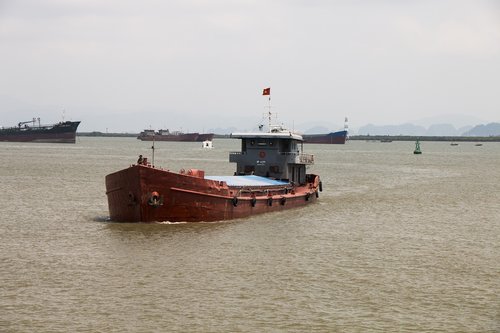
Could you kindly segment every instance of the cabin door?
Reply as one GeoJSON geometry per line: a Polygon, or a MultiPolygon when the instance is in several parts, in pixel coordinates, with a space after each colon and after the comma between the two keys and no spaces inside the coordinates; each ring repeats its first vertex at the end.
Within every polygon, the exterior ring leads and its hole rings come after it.
{"type": "Polygon", "coordinates": [[[293,165],[292,165],[290,169],[290,173],[291,179],[289,179],[295,183],[298,183],[300,179],[300,167],[293,165]]]}

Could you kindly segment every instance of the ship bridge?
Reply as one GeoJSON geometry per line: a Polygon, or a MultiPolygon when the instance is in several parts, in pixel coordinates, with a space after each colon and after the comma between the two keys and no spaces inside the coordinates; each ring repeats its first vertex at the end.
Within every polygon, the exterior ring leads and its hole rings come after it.
{"type": "Polygon", "coordinates": [[[300,184],[306,183],[306,166],[314,163],[314,156],[310,154],[303,154],[303,139],[300,135],[287,131],[275,131],[277,132],[257,133],[235,133],[231,134],[231,138],[237,138],[241,139],[241,151],[237,152],[231,152],[229,155],[229,161],[237,164],[235,175],[255,175],[289,181],[300,184]]]}

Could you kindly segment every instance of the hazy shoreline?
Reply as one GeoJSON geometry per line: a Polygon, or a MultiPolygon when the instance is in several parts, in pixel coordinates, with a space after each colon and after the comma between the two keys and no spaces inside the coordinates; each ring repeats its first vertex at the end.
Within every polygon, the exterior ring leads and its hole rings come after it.
{"type": "MultiPolygon", "coordinates": [[[[354,135],[349,137],[349,140],[379,141],[414,141],[418,139],[422,141],[432,141],[463,142],[500,142],[500,136],[425,136],[403,135],[394,136],[388,135],[354,135]]],[[[137,137],[140,133],[113,133],[91,132],[82,132],[77,134],[77,136],[88,137],[137,137]]],[[[225,138],[229,138],[229,134],[223,135],[217,134],[213,136],[218,139],[225,138]]]]}

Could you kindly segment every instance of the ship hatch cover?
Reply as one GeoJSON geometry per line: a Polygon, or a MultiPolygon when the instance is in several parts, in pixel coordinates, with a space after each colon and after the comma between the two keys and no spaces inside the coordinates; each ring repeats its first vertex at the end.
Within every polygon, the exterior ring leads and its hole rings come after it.
{"type": "Polygon", "coordinates": [[[239,176],[207,176],[204,178],[217,181],[222,181],[226,182],[228,186],[266,186],[279,185],[283,186],[285,185],[289,185],[289,182],[278,180],[271,179],[254,175],[243,175],[239,176]]]}

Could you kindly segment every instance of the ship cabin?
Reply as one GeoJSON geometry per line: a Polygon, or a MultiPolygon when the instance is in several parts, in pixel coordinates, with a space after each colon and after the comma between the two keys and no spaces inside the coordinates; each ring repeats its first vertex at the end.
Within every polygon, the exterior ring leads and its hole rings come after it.
{"type": "Polygon", "coordinates": [[[170,129],[162,130],[164,129],[160,129],[158,132],[159,135],[169,135],[171,134],[169,130],[170,129]]]}
{"type": "Polygon", "coordinates": [[[231,152],[229,156],[229,161],[237,164],[235,175],[254,175],[292,182],[296,184],[302,184],[306,183],[306,166],[314,163],[314,159],[313,155],[307,154],[303,154],[303,137],[281,128],[274,128],[269,132],[245,133],[235,133],[231,134],[231,138],[237,138],[241,139],[241,152],[231,152]]]}
{"type": "Polygon", "coordinates": [[[147,129],[145,130],[140,134],[143,136],[147,136],[145,137],[151,136],[151,137],[155,136],[155,131],[151,129],[147,129]]]}

